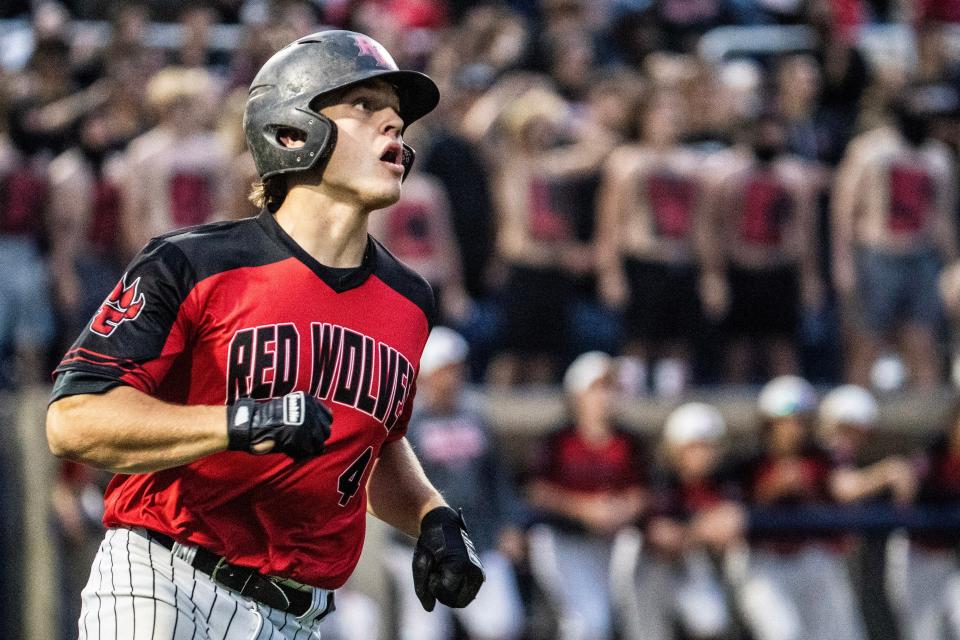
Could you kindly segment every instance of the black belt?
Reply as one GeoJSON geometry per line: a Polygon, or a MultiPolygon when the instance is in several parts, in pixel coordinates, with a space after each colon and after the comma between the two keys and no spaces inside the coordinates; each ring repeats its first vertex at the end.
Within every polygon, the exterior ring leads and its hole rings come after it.
{"type": "MultiPolygon", "coordinates": [[[[208,575],[218,584],[267,606],[300,617],[307,613],[313,605],[313,591],[304,591],[280,583],[260,573],[256,569],[230,564],[223,558],[201,547],[192,546],[196,553],[190,563],[192,567],[208,575]]],[[[176,541],[166,534],[145,530],[147,536],[173,552],[176,541]]],[[[334,608],[333,593],[328,591],[326,608],[318,618],[322,618],[334,608]]]]}

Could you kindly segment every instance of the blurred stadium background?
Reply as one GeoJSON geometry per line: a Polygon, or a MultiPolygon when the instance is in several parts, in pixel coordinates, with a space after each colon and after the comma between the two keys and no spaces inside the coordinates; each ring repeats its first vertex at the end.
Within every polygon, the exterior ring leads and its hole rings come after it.
{"type": "MultiPolygon", "coordinates": [[[[151,236],[194,223],[255,215],[246,197],[255,174],[240,127],[247,86],[261,63],[281,45],[324,27],[351,28],[372,35],[389,49],[401,65],[429,72],[442,89],[441,107],[406,135],[419,154],[400,203],[373,216],[371,231],[399,256],[427,276],[437,291],[443,321],[467,340],[466,378],[493,440],[479,448],[496,453],[504,507],[476,525],[487,532],[517,583],[510,588],[522,608],[500,631],[459,619],[441,630],[404,626],[402,590],[388,567],[396,555],[390,535],[374,522],[359,572],[324,638],[756,638],[756,640],[960,640],[960,439],[953,409],[960,379],[960,265],[956,160],[960,151],[960,3],[957,0],[141,0],[0,1],[0,626],[5,638],[75,638],[78,595],[101,535],[98,499],[107,478],[51,457],[42,437],[49,373],[122,274],[124,265],[151,236]],[[627,486],[642,496],[614,526],[550,507],[563,492],[563,464],[543,467],[558,445],[554,429],[585,418],[578,394],[587,388],[563,383],[569,364],[584,352],[599,351],[616,357],[605,371],[615,398],[612,421],[624,428],[643,453],[627,486]],[[866,434],[855,446],[839,445],[814,405],[771,417],[757,393],[772,377],[802,375],[821,395],[850,382],[872,392],[880,413],[846,419],[866,434]],[[800,415],[810,447],[827,460],[824,495],[807,492],[810,479],[783,473],[784,501],[758,498],[755,480],[770,449],[773,419],[800,415]],[[675,448],[710,441],[721,468],[752,459],[709,506],[676,493],[675,448]],[[802,612],[831,592],[818,591],[819,572],[837,569],[809,549],[829,550],[855,597],[846,610],[863,630],[816,632],[802,612]],[[707,413],[663,430],[674,408],[691,400],[717,407],[727,428],[710,432],[707,413]],[[544,556],[544,532],[565,538],[566,557],[583,563],[580,571],[544,556]],[[767,603],[749,590],[753,577],[775,592],[778,584],[798,588],[767,603]],[[576,595],[611,588],[595,605],[605,611],[577,610],[576,595]],[[854,497],[835,490],[842,478],[873,486],[854,497]],[[714,591],[679,576],[696,575],[704,558],[714,591]],[[796,562],[785,579],[757,559],[796,562]],[[736,506],[740,519],[710,508],[736,506]],[[797,611],[782,613],[782,602],[795,600],[797,611]]],[[[621,509],[626,494],[592,485],[582,504],[621,509]]],[[[468,431],[453,431],[444,442],[455,454],[477,444],[468,431]]],[[[477,460],[427,460],[441,473],[477,460]]],[[[448,495],[470,495],[450,473],[448,495]]],[[[597,367],[566,381],[597,382],[597,367]]]]}

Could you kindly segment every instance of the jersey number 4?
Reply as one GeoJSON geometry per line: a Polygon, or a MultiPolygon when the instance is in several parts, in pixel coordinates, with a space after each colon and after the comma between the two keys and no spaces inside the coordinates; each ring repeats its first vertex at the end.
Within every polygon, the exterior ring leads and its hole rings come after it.
{"type": "Polygon", "coordinates": [[[373,447],[369,447],[338,477],[337,490],[340,495],[339,504],[342,507],[346,506],[350,500],[359,490],[361,481],[373,455],[373,447]]]}

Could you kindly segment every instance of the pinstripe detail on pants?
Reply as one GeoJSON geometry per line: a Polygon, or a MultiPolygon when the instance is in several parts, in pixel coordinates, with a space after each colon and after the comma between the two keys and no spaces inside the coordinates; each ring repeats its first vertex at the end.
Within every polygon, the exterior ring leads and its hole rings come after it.
{"type": "Polygon", "coordinates": [[[162,546],[129,529],[109,529],[92,564],[90,577],[81,595],[82,607],[78,624],[80,640],[277,640],[307,640],[319,638],[317,617],[327,598],[314,598],[318,605],[301,619],[258,603],[220,586],[162,546]]]}

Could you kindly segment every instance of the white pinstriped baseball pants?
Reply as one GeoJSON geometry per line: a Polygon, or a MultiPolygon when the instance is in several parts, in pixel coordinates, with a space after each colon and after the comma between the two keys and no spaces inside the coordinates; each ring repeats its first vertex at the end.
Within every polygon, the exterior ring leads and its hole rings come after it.
{"type": "Polygon", "coordinates": [[[108,529],[93,562],[90,578],[81,595],[82,605],[79,622],[79,640],[316,640],[320,638],[318,617],[326,608],[326,591],[316,589],[315,606],[300,618],[265,606],[214,583],[209,576],[195,569],[158,543],[128,529],[108,529]]]}

